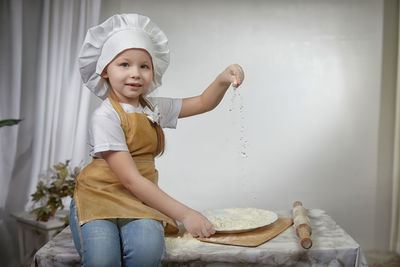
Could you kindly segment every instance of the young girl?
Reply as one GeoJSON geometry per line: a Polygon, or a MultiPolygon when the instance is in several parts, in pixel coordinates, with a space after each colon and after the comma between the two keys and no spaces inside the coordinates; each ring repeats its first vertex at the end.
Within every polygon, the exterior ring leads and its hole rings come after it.
{"type": "Polygon", "coordinates": [[[114,15],[101,24],[90,29],[87,34],[79,58],[80,70],[84,84],[98,96],[105,100],[93,114],[89,127],[89,144],[93,161],[84,168],[77,179],[75,191],[70,210],[70,223],[75,245],[85,266],[158,266],[165,255],[164,231],[178,232],[176,221],[180,221],[189,233],[196,237],[207,237],[215,233],[213,226],[203,215],[172,198],[157,186],[158,174],[154,164],[154,157],[164,152],[164,138],[162,127],[176,128],[177,119],[210,111],[218,105],[232,82],[237,88],[243,81],[244,75],[240,65],[229,65],[201,95],[189,98],[179,99],[148,97],[148,93],[161,85],[161,79],[169,63],[169,50],[167,44],[167,38],[161,30],[145,16],[134,14],[114,15]]]}

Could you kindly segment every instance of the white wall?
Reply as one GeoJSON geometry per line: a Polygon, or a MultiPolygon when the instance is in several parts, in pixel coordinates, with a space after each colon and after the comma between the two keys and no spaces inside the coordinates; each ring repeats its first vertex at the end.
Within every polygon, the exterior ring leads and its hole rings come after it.
{"type": "MultiPolygon", "coordinates": [[[[365,248],[388,248],[388,229],[390,215],[386,205],[390,198],[390,170],[381,178],[378,163],[381,154],[390,155],[391,147],[383,150],[379,148],[381,138],[392,131],[393,124],[388,123],[380,126],[381,105],[387,105],[389,113],[393,113],[393,103],[380,103],[381,87],[383,20],[383,1],[310,1],[153,1],[122,1],[103,1],[102,20],[116,13],[137,12],[148,16],[163,29],[169,38],[171,53],[171,63],[157,94],[161,96],[185,97],[199,94],[229,63],[241,63],[246,73],[246,80],[235,98],[231,89],[215,111],[196,117],[179,120],[178,130],[167,130],[167,152],[157,162],[160,173],[160,186],[177,199],[197,209],[250,206],[274,210],[289,209],[295,200],[301,200],[306,207],[324,209],[365,248]],[[377,192],[377,181],[386,190],[377,192]],[[242,157],[241,152],[247,153],[247,157],[242,157]]],[[[389,95],[394,92],[389,85],[389,95]]]]}

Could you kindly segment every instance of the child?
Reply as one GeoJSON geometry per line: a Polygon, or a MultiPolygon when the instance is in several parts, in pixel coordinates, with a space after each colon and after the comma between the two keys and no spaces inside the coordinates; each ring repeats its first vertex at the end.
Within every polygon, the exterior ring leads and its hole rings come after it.
{"type": "Polygon", "coordinates": [[[74,198],[71,202],[70,223],[75,245],[85,266],[158,266],[165,255],[164,231],[178,232],[176,221],[182,222],[187,231],[195,237],[207,237],[215,233],[213,226],[203,215],[173,199],[157,186],[158,174],[154,164],[154,157],[164,152],[164,138],[162,127],[176,128],[177,119],[203,113],[217,107],[232,82],[237,88],[243,81],[244,75],[240,65],[231,65],[219,75],[213,83],[199,96],[182,99],[149,97],[146,95],[161,85],[161,79],[169,63],[169,50],[167,44],[167,38],[161,30],[145,16],[134,14],[113,15],[102,24],[88,30],[79,58],[80,70],[84,84],[100,98],[105,99],[99,108],[94,112],[89,127],[89,144],[93,161],[82,170],[76,182],[74,198]]]}

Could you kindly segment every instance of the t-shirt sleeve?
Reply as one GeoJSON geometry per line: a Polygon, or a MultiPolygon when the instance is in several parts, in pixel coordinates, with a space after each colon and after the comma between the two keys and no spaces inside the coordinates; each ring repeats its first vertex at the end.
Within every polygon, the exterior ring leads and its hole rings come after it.
{"type": "Polygon", "coordinates": [[[122,128],[121,128],[119,120],[105,114],[99,113],[94,113],[92,116],[89,127],[89,133],[88,140],[90,151],[90,155],[94,157],[102,158],[101,152],[108,151],[129,151],[126,142],[124,133],[122,128]]]}
{"type": "Polygon", "coordinates": [[[182,104],[182,99],[177,98],[155,97],[150,97],[149,100],[153,106],[157,105],[159,110],[161,114],[160,122],[160,126],[163,128],[176,128],[179,114],[181,110],[182,104]]]}

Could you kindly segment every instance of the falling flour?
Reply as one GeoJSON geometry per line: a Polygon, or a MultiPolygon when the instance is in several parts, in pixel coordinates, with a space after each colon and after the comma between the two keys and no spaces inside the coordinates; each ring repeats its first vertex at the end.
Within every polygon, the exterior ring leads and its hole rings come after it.
{"type": "Polygon", "coordinates": [[[239,97],[239,106],[240,126],[240,135],[239,139],[240,143],[240,153],[242,157],[247,158],[248,156],[247,152],[248,142],[245,136],[245,132],[244,121],[245,121],[244,114],[244,109],[243,98],[238,90],[238,88],[232,87],[233,89],[233,94],[231,100],[231,105],[232,105],[229,109],[230,113],[231,112],[235,110],[236,101],[239,97]]]}
{"type": "Polygon", "coordinates": [[[271,211],[261,209],[253,208],[228,208],[230,209],[216,210],[210,210],[205,213],[209,215],[207,217],[213,225],[216,231],[231,231],[251,229],[261,227],[269,224],[274,222],[277,218],[277,214],[271,211]]]}

